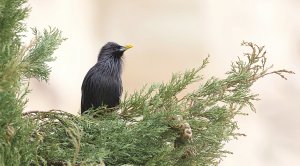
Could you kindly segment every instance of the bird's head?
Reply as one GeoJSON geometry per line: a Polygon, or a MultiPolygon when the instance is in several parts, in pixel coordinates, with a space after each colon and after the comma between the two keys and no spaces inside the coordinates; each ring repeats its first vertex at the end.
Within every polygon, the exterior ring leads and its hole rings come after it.
{"type": "Polygon", "coordinates": [[[108,58],[121,58],[124,52],[128,49],[133,47],[133,46],[129,44],[129,45],[122,46],[116,43],[112,42],[109,42],[103,46],[99,54],[98,59],[99,60],[103,58],[105,59],[108,58]]]}

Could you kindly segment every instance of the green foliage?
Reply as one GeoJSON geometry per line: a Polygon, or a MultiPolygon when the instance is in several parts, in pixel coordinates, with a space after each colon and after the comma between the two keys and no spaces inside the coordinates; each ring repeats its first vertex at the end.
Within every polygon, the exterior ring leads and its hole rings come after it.
{"type": "Polygon", "coordinates": [[[0,0],[0,165],[28,165],[31,163],[38,163],[40,159],[37,154],[37,150],[38,142],[36,142],[32,134],[38,126],[28,119],[22,118],[22,112],[26,101],[25,97],[28,92],[28,79],[33,77],[42,80],[47,80],[50,70],[46,63],[54,59],[50,56],[62,41],[60,33],[57,29],[51,29],[41,34],[34,30],[35,38],[27,47],[21,42],[22,34],[25,32],[26,28],[23,20],[27,17],[29,10],[25,5],[26,0],[0,0]]]}
{"type": "Polygon", "coordinates": [[[258,100],[258,94],[253,94],[250,89],[254,82],[263,77],[270,74],[277,74],[285,79],[284,74],[293,72],[285,70],[268,71],[272,68],[267,66],[264,49],[252,43],[245,42],[241,44],[252,48],[252,52],[232,63],[231,68],[225,79],[210,78],[196,90],[180,98],[178,94],[192,83],[203,82],[203,77],[199,74],[208,63],[208,58],[204,59],[201,66],[196,69],[189,70],[183,73],[175,74],[168,83],[155,84],[149,87],[145,87],[131,95],[126,95],[119,107],[110,109],[102,108],[91,110],[84,116],[76,116],[62,111],[54,110],[47,112],[34,112],[24,113],[27,118],[37,123],[39,127],[35,132],[39,135],[41,143],[37,149],[44,162],[72,164],[81,163],[81,165],[93,165],[101,163],[107,165],[188,165],[217,165],[229,152],[223,149],[224,144],[228,141],[242,135],[237,132],[238,126],[234,119],[235,115],[246,115],[241,109],[248,107],[255,112],[253,101],[258,100]]]}
{"type": "Polygon", "coordinates": [[[126,94],[124,99],[118,108],[99,108],[88,111],[84,116],[77,116],[58,110],[53,110],[46,112],[35,111],[22,113],[28,91],[28,85],[29,77],[47,81],[49,76],[50,68],[46,63],[55,59],[51,56],[53,52],[62,43],[63,39],[59,30],[50,28],[40,32],[33,28],[34,39],[27,45],[21,42],[22,34],[26,29],[23,20],[28,14],[29,9],[25,5],[26,0],[0,0],[0,165],[79,165],[184,165],[217,165],[229,152],[222,148],[226,142],[244,134],[237,133],[238,126],[233,117],[247,114],[242,111],[245,107],[255,111],[253,101],[258,100],[258,94],[252,93],[250,87],[259,79],[270,74],[276,74],[284,78],[284,74],[294,73],[286,70],[269,71],[273,66],[266,66],[266,53],[263,48],[251,43],[243,42],[242,45],[249,47],[253,50],[231,64],[231,69],[223,79],[213,77],[205,81],[201,75],[202,71],[208,63],[208,58],[204,59],[199,68],[188,70],[183,73],[174,74],[169,82],[147,86],[130,95],[126,94]],[[179,95],[191,83],[199,83],[199,88],[183,96],[179,95]]]}

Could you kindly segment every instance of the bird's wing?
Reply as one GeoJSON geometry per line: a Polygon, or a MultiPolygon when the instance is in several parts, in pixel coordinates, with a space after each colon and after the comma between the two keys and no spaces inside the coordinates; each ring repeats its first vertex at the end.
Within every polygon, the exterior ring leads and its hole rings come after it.
{"type": "Polygon", "coordinates": [[[81,113],[82,113],[87,110],[93,106],[92,104],[91,87],[92,85],[91,80],[92,72],[93,74],[92,68],[91,68],[86,75],[83,81],[81,89],[82,96],[81,97],[81,113]]]}
{"type": "Polygon", "coordinates": [[[81,108],[81,112],[83,112],[92,107],[96,108],[100,106],[105,105],[109,107],[113,107],[118,105],[120,100],[120,97],[122,93],[122,83],[120,78],[114,77],[106,73],[101,72],[98,67],[94,66],[88,72],[84,79],[81,89],[82,89],[81,108]]]}

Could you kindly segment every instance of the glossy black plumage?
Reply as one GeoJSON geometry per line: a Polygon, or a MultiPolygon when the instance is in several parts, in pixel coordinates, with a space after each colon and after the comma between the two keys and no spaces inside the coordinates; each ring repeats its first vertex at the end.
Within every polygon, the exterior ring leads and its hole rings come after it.
{"type": "Polygon", "coordinates": [[[114,107],[118,105],[120,101],[120,97],[122,93],[122,82],[121,78],[122,66],[122,56],[125,50],[132,47],[131,45],[121,46],[117,44],[112,42],[108,42],[107,44],[103,46],[98,56],[98,60],[96,64],[89,70],[84,79],[82,85],[81,89],[82,93],[81,102],[81,114],[87,110],[92,107],[96,108],[104,105],[108,107],[114,107]]]}

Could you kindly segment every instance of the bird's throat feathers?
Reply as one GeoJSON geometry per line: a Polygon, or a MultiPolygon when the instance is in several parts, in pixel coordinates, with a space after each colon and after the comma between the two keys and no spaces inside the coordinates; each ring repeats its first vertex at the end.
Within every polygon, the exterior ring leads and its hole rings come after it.
{"type": "Polygon", "coordinates": [[[121,73],[122,73],[122,69],[123,63],[122,57],[119,58],[111,56],[110,58],[106,56],[100,57],[99,55],[98,60],[98,61],[96,65],[98,65],[100,70],[101,70],[102,74],[107,74],[113,76],[120,77],[121,73]]]}

